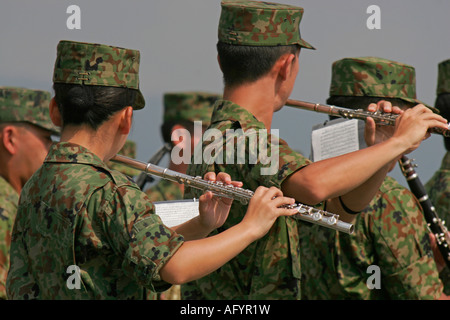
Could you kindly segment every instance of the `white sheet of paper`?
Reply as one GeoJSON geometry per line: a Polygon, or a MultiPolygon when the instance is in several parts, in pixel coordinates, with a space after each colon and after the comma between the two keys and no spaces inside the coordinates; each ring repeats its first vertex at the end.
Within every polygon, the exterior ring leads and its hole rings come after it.
{"type": "Polygon", "coordinates": [[[160,216],[162,221],[166,226],[171,227],[178,225],[191,219],[199,215],[199,203],[197,199],[188,199],[184,200],[176,200],[168,201],[154,202],[156,214],[160,216]]]}
{"type": "Polygon", "coordinates": [[[340,119],[330,121],[323,125],[314,126],[311,137],[312,151],[312,160],[317,161],[337,156],[358,150],[360,149],[360,140],[359,131],[361,127],[358,120],[354,119],[350,120],[340,119]]]}

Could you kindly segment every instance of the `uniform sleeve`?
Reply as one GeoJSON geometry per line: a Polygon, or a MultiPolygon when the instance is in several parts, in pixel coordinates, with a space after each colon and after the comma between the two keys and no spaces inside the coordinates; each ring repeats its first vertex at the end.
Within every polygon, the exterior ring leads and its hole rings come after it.
{"type": "Polygon", "coordinates": [[[10,254],[11,236],[14,220],[16,213],[14,212],[9,212],[5,207],[0,207],[0,299],[6,299],[6,282],[10,261],[10,254]]]}
{"type": "Polygon", "coordinates": [[[417,201],[407,189],[397,189],[383,194],[374,205],[383,210],[377,210],[377,216],[367,223],[373,236],[373,242],[382,276],[382,285],[391,298],[396,299],[438,299],[443,289],[430,247],[426,223],[417,201]]]}
{"type": "Polygon", "coordinates": [[[117,188],[112,197],[105,207],[105,212],[110,218],[105,220],[109,223],[106,229],[109,234],[108,237],[112,245],[123,259],[122,267],[126,274],[134,279],[141,285],[153,291],[159,291],[167,289],[170,285],[161,280],[159,273],[160,270],[181,245],[184,241],[183,237],[164,225],[159,217],[154,212],[154,207],[144,192],[136,188],[127,186],[117,188]]]}

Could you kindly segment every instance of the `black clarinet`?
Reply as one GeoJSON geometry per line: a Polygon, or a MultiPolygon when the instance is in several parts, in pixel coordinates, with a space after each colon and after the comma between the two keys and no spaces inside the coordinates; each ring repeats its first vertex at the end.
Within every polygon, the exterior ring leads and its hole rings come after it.
{"type": "Polygon", "coordinates": [[[437,214],[435,209],[425,189],[413,167],[418,165],[413,164],[411,159],[410,159],[403,155],[399,163],[401,170],[406,179],[409,186],[412,192],[419,201],[424,213],[425,220],[426,220],[431,231],[435,236],[438,247],[448,267],[450,268],[450,238],[444,221],[441,220],[437,214]]]}

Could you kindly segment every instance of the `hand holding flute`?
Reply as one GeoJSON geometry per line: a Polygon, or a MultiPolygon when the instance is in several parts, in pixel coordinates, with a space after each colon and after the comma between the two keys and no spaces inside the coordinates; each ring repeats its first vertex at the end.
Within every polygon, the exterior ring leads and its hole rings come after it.
{"type": "MultiPolygon", "coordinates": [[[[416,105],[415,107],[404,110],[394,106],[389,102],[385,101],[381,101],[378,105],[372,104],[368,106],[368,111],[373,112],[378,112],[381,108],[384,114],[394,118],[394,130],[392,137],[399,138],[402,143],[411,144],[406,153],[409,153],[418,148],[421,142],[429,137],[431,132],[445,134],[450,134],[447,121],[441,116],[433,112],[428,108],[421,104],[416,105]]],[[[367,119],[366,126],[370,127],[374,127],[375,121],[370,115],[367,119]]]]}
{"type": "MultiPolygon", "coordinates": [[[[371,117],[377,125],[383,125],[396,126],[397,118],[404,112],[397,107],[393,107],[388,101],[381,101],[376,104],[370,104],[367,110],[361,109],[350,109],[332,105],[307,102],[298,100],[288,99],[285,105],[291,107],[328,114],[332,116],[340,117],[348,119],[357,119],[366,120],[371,117]]],[[[427,117],[421,120],[433,121],[428,123],[427,131],[431,133],[440,134],[446,137],[450,137],[450,131],[448,121],[440,116],[434,113],[423,105],[419,104],[412,108],[407,112],[413,115],[418,115],[425,112],[427,117]]]]}

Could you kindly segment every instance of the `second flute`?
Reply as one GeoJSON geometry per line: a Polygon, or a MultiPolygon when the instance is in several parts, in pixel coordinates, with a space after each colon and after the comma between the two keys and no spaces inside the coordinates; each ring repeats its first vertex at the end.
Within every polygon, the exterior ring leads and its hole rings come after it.
{"type": "MultiPolygon", "coordinates": [[[[373,112],[368,111],[361,109],[350,109],[331,105],[307,102],[303,101],[288,99],[285,104],[287,106],[327,114],[348,119],[357,119],[364,120],[369,117],[373,118],[376,124],[386,125],[390,125],[394,126],[396,120],[398,116],[397,114],[385,113],[379,111],[373,112]]],[[[431,134],[432,133],[440,134],[446,137],[450,137],[450,129],[444,130],[440,128],[434,128],[430,129],[431,134]]]]}
{"type": "MultiPolygon", "coordinates": [[[[237,200],[244,204],[248,204],[254,193],[253,191],[228,185],[218,182],[207,181],[199,177],[195,177],[151,164],[143,162],[120,155],[115,155],[111,160],[141,171],[145,173],[183,184],[187,186],[206,191],[211,191],[216,195],[237,200]]],[[[299,203],[289,206],[298,210],[298,214],[292,217],[305,221],[316,224],[350,234],[355,230],[352,224],[339,220],[339,216],[335,214],[299,203]]]]}

